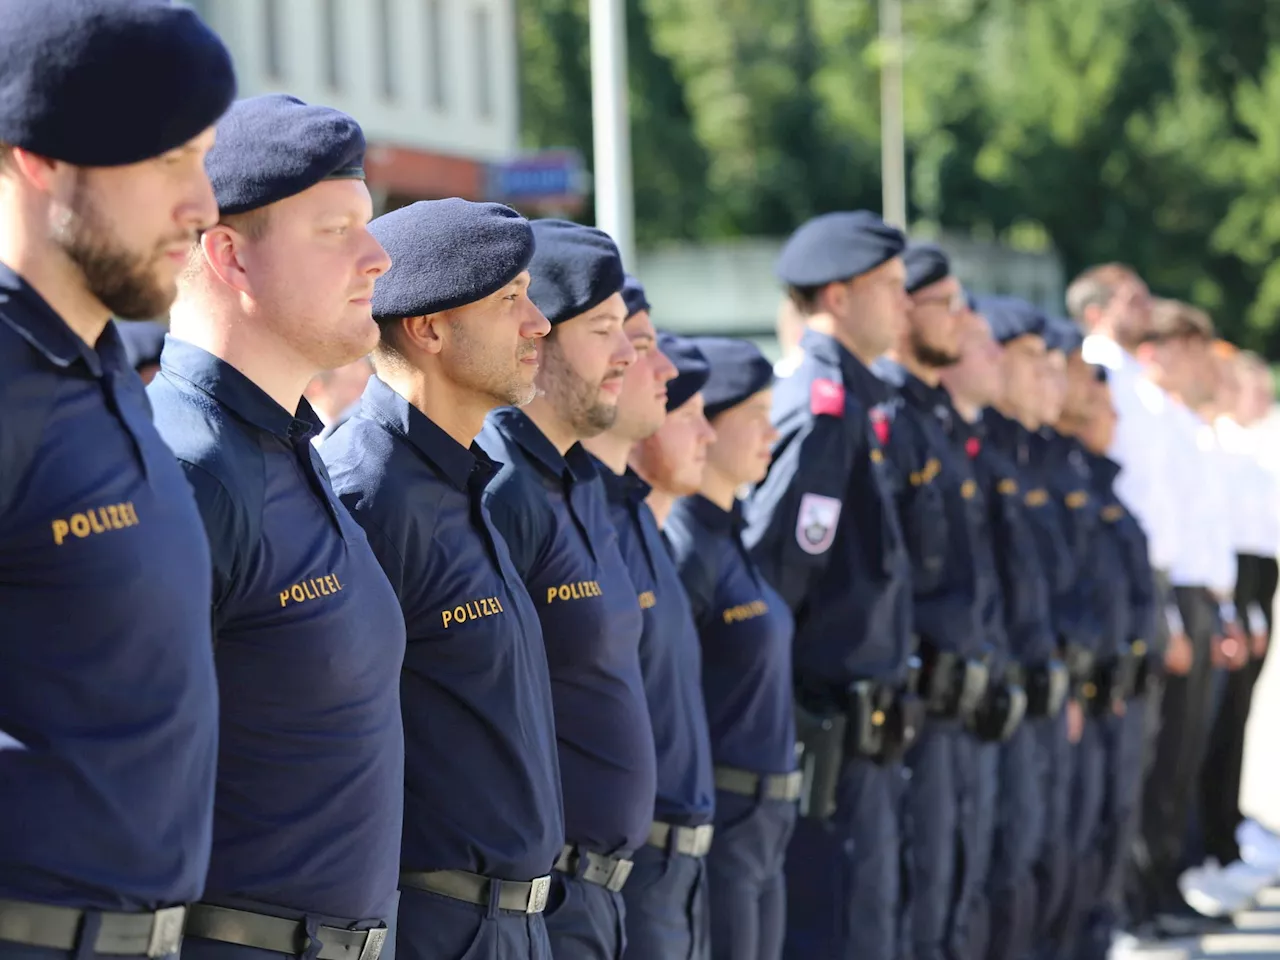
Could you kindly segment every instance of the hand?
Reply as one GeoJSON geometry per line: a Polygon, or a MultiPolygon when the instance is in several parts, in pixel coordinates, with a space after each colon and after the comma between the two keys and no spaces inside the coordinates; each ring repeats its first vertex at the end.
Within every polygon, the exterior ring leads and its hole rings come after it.
{"type": "Polygon", "coordinates": [[[1169,674],[1183,676],[1189,674],[1194,661],[1194,652],[1190,642],[1185,633],[1176,633],[1171,635],[1165,654],[1165,664],[1166,670],[1169,674]]]}
{"type": "Polygon", "coordinates": [[[1113,714],[1117,717],[1124,717],[1127,712],[1127,702],[1121,698],[1113,702],[1112,707],[1113,714]]]}
{"type": "Polygon", "coordinates": [[[1265,656],[1269,643],[1269,637],[1267,633],[1259,631],[1253,634],[1251,638],[1250,648],[1250,652],[1254,660],[1260,660],[1265,656]]]}
{"type": "Polygon", "coordinates": [[[1215,637],[1213,643],[1214,662],[1215,666],[1221,666],[1230,671],[1235,671],[1240,669],[1248,663],[1249,657],[1249,649],[1237,627],[1225,637],[1215,637]]]}
{"type": "Polygon", "coordinates": [[[1073,697],[1067,700],[1066,711],[1068,741],[1073,744],[1078,744],[1082,739],[1084,727],[1084,714],[1083,707],[1079,700],[1073,697]]]}

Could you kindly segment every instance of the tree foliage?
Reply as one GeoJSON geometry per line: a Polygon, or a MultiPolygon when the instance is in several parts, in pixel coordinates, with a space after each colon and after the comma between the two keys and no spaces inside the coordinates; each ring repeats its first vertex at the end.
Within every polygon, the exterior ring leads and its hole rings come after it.
{"type": "MultiPolygon", "coordinates": [[[[1209,309],[1228,335],[1280,357],[1280,4],[1242,0],[903,0],[906,43],[905,94],[911,222],[971,232],[1026,248],[1052,244],[1071,271],[1114,258],[1135,265],[1160,293],[1190,299],[1209,309]]],[[[818,211],[879,205],[879,56],[875,2],[841,0],[627,0],[637,227],[641,241],[785,233],[818,211]]],[[[525,138],[530,147],[572,145],[590,156],[590,104],[586,0],[520,0],[525,138]]]]}

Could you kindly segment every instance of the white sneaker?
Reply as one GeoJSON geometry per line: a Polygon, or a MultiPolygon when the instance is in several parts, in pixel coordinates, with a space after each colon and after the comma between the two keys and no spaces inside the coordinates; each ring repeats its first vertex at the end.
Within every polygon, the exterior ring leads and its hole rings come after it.
{"type": "Polygon", "coordinates": [[[1255,820],[1247,819],[1238,826],[1236,833],[1236,839],[1241,851],[1241,858],[1247,863],[1258,868],[1270,870],[1273,878],[1280,878],[1280,837],[1268,830],[1255,820]]]}
{"type": "Polygon", "coordinates": [[[1211,860],[1201,867],[1187,869],[1179,879],[1179,888],[1188,904],[1206,917],[1224,917],[1242,911],[1254,903],[1258,895],[1273,882],[1276,874],[1269,868],[1262,868],[1237,860],[1223,868],[1211,860]]]}

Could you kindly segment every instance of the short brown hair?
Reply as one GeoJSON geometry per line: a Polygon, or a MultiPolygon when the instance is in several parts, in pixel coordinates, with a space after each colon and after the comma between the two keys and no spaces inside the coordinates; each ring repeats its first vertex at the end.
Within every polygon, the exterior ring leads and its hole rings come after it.
{"type": "Polygon", "coordinates": [[[1113,262],[1090,267],[1075,278],[1066,290],[1066,305],[1069,315],[1077,321],[1081,321],[1087,308],[1091,305],[1106,308],[1123,284],[1140,279],[1136,271],[1124,264],[1113,262]]]}
{"type": "Polygon", "coordinates": [[[1206,312],[1192,305],[1172,299],[1156,299],[1152,305],[1150,330],[1147,340],[1152,341],[1164,341],[1191,338],[1213,341],[1217,334],[1213,322],[1206,312]]]}

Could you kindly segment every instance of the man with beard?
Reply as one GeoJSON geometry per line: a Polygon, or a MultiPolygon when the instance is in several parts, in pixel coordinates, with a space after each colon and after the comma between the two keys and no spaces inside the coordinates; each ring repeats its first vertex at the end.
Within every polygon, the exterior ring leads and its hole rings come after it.
{"type": "Polygon", "coordinates": [[[787,858],[787,921],[784,957],[799,959],[860,957],[869,960],[892,960],[899,956],[902,756],[916,736],[918,705],[910,686],[912,644],[910,560],[894,501],[895,482],[883,447],[890,437],[888,389],[868,368],[895,341],[906,310],[902,234],[867,211],[825,214],[802,225],[785,244],[776,269],[806,324],[796,368],[775,384],[772,419],[780,434],[769,472],[747,500],[744,542],[756,564],[796,617],[793,657],[798,737],[809,784],[787,858]]]}
{"type": "Polygon", "coordinates": [[[406,634],[396,599],[363,532],[335,496],[311,438],[319,423],[301,394],[316,373],[368,354],[378,339],[370,304],[375,280],[390,262],[366,227],[372,204],[362,180],[363,132],[351,117],[283,94],[238,101],[223,120],[207,163],[222,217],[190,251],[157,379],[148,387],[160,429],[190,480],[204,520],[213,562],[213,641],[222,708],[211,866],[205,897],[189,911],[184,952],[201,958],[262,957],[264,952],[335,959],[357,954],[376,960],[392,910],[398,872],[404,760],[398,686],[406,634]]]}
{"type": "MultiPolygon", "coordinates": [[[[985,888],[992,839],[998,752],[994,744],[1012,734],[1024,705],[1005,696],[987,705],[990,669],[1003,671],[1008,645],[999,615],[999,589],[983,497],[946,389],[940,386],[941,371],[959,360],[959,325],[968,308],[963,292],[940,248],[917,244],[904,252],[911,307],[895,347],[876,369],[897,389],[901,402],[890,447],[912,447],[932,468],[932,486],[941,495],[945,517],[936,532],[936,553],[913,564],[915,626],[921,641],[922,680],[931,712],[930,722],[906,763],[912,774],[905,807],[911,843],[907,868],[911,893],[907,905],[918,957],[970,957],[985,950],[985,888]]],[[[923,528],[919,500],[908,494],[898,499],[905,527],[923,528]]]]}
{"type": "Polygon", "coordinates": [[[527,296],[534,237],[528,222],[506,206],[455,199],[415,203],[372,221],[370,231],[392,257],[393,267],[376,283],[372,310],[382,333],[374,355],[375,370],[357,412],[321,448],[336,490],[364,531],[399,597],[409,640],[401,683],[406,745],[405,806],[396,953],[403,960],[449,957],[550,959],[542,913],[564,834],[550,685],[541,629],[533,603],[481,498],[496,468],[474,443],[488,413],[499,406],[527,404],[535,394],[539,342],[550,326],[527,296]]]}
{"type": "Polygon", "coordinates": [[[229,55],[217,37],[188,8],[144,0],[53,0],[0,5],[0,605],[4,618],[0,665],[0,957],[166,956],[178,952],[185,905],[205,888],[216,760],[217,702],[209,632],[208,551],[189,487],[151,423],[149,406],[111,315],[133,322],[164,314],[175,295],[175,281],[193,237],[216,219],[216,205],[202,161],[214,139],[213,125],[235,96],[235,80],[229,55]]]}
{"type": "Polygon", "coordinates": [[[619,960],[625,947],[623,887],[632,868],[631,855],[648,841],[654,817],[655,751],[639,655],[644,613],[624,562],[597,467],[580,442],[610,428],[616,419],[624,375],[638,355],[625,331],[624,272],[616,245],[601,231],[557,219],[533,222],[536,251],[530,265],[530,298],[553,327],[543,342],[536,397],[522,409],[511,407],[492,412],[479,440],[485,451],[503,464],[483,498],[530,593],[542,625],[550,673],[564,808],[566,844],[555,863],[545,921],[556,960],[619,960]]]}
{"type": "MultiPolygon", "coordinates": [[[[628,953],[656,960],[706,960],[708,940],[705,858],[712,841],[714,805],[710,740],[701,686],[700,649],[689,603],[660,529],[665,513],[650,509],[645,497],[663,497],[663,487],[650,485],[666,476],[629,468],[650,439],[667,421],[689,419],[689,413],[667,413],[694,404],[694,395],[708,374],[705,360],[661,351],[642,286],[629,276],[623,292],[628,314],[624,329],[638,356],[624,376],[614,426],[582,444],[594,455],[606,491],[620,549],[643,612],[640,658],[656,753],[657,793],[647,843],[635,852],[633,873],[624,891],[628,953]]],[[[692,456],[681,466],[694,474],[694,486],[701,480],[701,462],[692,456]]]]}

